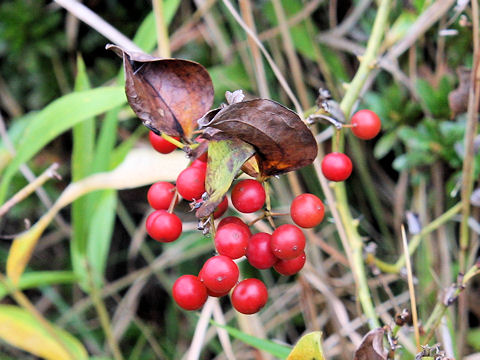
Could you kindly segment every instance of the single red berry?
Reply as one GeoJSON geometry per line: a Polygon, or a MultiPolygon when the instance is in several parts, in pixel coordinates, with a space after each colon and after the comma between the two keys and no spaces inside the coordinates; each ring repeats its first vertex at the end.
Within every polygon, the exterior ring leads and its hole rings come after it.
{"type": "Polygon", "coordinates": [[[197,159],[198,160],[202,162],[207,163],[208,159],[208,151],[205,151],[204,153],[200,155],[197,159]]]}
{"type": "Polygon", "coordinates": [[[169,182],[165,182],[161,181],[153,184],[149,189],[147,195],[147,199],[151,207],[157,210],[167,210],[171,203],[175,194],[175,186],[169,182]]]}
{"type": "Polygon", "coordinates": [[[229,216],[224,218],[219,222],[219,223],[217,227],[217,231],[223,226],[230,223],[234,223],[239,225],[243,228],[245,232],[248,236],[249,239],[251,235],[251,232],[247,224],[244,223],[239,217],[233,216],[229,216]]]}
{"type": "Polygon", "coordinates": [[[217,255],[207,260],[200,271],[200,279],[208,289],[215,293],[224,293],[230,291],[237,282],[239,275],[239,269],[235,262],[229,257],[221,255],[217,255]]]}
{"type": "Polygon", "coordinates": [[[207,163],[199,159],[195,159],[195,160],[191,162],[190,167],[197,167],[201,168],[206,171],[207,165],[207,163]]]}
{"type": "MultiPolygon", "coordinates": [[[[223,292],[217,292],[213,291],[208,288],[207,287],[207,292],[208,296],[217,297],[222,297],[226,295],[230,292],[231,289],[228,290],[223,292]]],[[[203,266],[198,275],[198,278],[201,279],[203,278],[203,266]]]]}
{"type": "Polygon", "coordinates": [[[352,117],[351,122],[352,126],[353,124],[352,130],[355,136],[359,138],[364,140],[368,140],[373,138],[378,135],[381,129],[381,121],[377,114],[373,111],[366,109],[357,111],[352,117]]]}
{"type": "Polygon", "coordinates": [[[315,195],[306,193],[298,196],[292,201],[290,208],[290,214],[293,221],[299,226],[305,228],[312,228],[316,226],[321,223],[324,217],[325,208],[322,201],[315,195]]]}
{"type": "Polygon", "coordinates": [[[302,231],[297,226],[289,224],[285,224],[280,226],[272,233],[272,237],[270,243],[271,249],[277,258],[287,260],[292,259],[300,255],[304,250],[306,242],[305,237],[302,231]]]}
{"type": "Polygon", "coordinates": [[[329,180],[334,181],[343,181],[347,179],[350,175],[352,171],[352,163],[349,157],[342,153],[337,152],[333,152],[326,155],[323,159],[321,165],[323,175],[329,180]]]}
{"type": "Polygon", "coordinates": [[[176,183],[177,190],[182,197],[186,200],[191,201],[195,199],[199,199],[205,191],[205,177],[206,173],[204,169],[200,167],[187,167],[178,175],[176,183]]]}
{"type": "Polygon", "coordinates": [[[227,211],[228,207],[228,198],[229,197],[225,196],[222,201],[217,207],[213,214],[215,220],[216,219],[220,217],[227,211]]]}
{"type": "Polygon", "coordinates": [[[271,267],[276,263],[277,259],[271,249],[270,243],[271,239],[271,235],[267,233],[261,232],[257,233],[250,237],[248,244],[246,256],[250,264],[254,267],[258,269],[267,269],[271,267]]]}
{"type": "Polygon", "coordinates": [[[180,219],[177,215],[170,213],[164,210],[156,210],[155,212],[151,213],[148,217],[146,221],[146,229],[148,234],[154,239],[160,242],[171,242],[177,239],[181,235],[182,231],[182,223],[180,219]]]}
{"type": "MultiPolygon", "coordinates": [[[[177,147],[177,146],[164,139],[164,138],[159,135],[155,134],[152,130],[149,133],[149,140],[153,148],[157,151],[163,154],[168,154],[174,151],[177,147]]],[[[173,137],[174,139],[179,140],[179,138],[177,137],[173,137]]]]}
{"type": "Polygon", "coordinates": [[[214,241],[216,250],[220,255],[224,255],[229,257],[233,259],[237,259],[245,255],[247,250],[248,243],[249,237],[241,226],[242,225],[231,223],[223,226],[216,232],[214,241]]]}
{"type": "Polygon", "coordinates": [[[305,263],[306,259],[306,257],[305,252],[301,252],[303,253],[299,256],[295,258],[288,260],[278,260],[273,266],[273,267],[278,273],[282,275],[287,276],[293,275],[299,272],[303,267],[305,263]]]}
{"type": "Polygon", "coordinates": [[[191,275],[183,275],[176,280],[172,288],[172,294],[174,299],[178,305],[182,308],[186,310],[197,310],[203,306],[206,301],[207,297],[207,290],[204,284],[199,280],[197,276],[191,275]]]}
{"type": "Polygon", "coordinates": [[[240,212],[245,213],[251,213],[260,210],[264,204],[266,197],[265,191],[261,183],[255,180],[251,179],[246,179],[237,183],[233,188],[231,194],[231,198],[233,206],[240,212]]]}
{"type": "Polygon", "coordinates": [[[231,295],[231,301],[234,308],[239,312],[245,314],[253,314],[258,312],[266,303],[268,299],[268,292],[264,283],[256,278],[250,278],[242,281],[236,286],[231,295]]]}

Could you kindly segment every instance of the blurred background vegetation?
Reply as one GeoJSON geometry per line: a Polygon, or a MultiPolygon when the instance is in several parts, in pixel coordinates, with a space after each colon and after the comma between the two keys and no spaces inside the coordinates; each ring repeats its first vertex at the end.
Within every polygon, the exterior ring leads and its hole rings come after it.
{"type": "MultiPolygon", "coordinates": [[[[104,49],[109,40],[52,1],[8,0],[0,3],[0,108],[2,132],[0,143],[0,203],[4,203],[52,164],[58,162],[60,179],[50,180],[0,218],[0,260],[3,274],[13,238],[39,220],[72,183],[95,173],[111,171],[135,150],[144,149],[152,161],[149,176],[143,179],[130,167],[131,182],[91,193],[62,208],[42,234],[18,286],[35,307],[49,322],[73,334],[93,358],[162,359],[185,359],[196,331],[198,314],[181,311],[170,298],[171,285],[180,274],[197,272],[214,250],[211,239],[196,231],[196,221],[184,202],[178,209],[186,225],[183,237],[173,244],[162,245],[145,236],[144,221],[150,210],[145,197],[149,184],[158,179],[172,181],[187,162],[181,150],[168,157],[154,157],[148,148],[145,129],[128,108],[123,97],[120,59],[104,49]]],[[[469,75],[476,62],[472,31],[478,24],[469,1],[393,1],[378,60],[354,107],[374,110],[382,118],[383,132],[373,141],[361,143],[347,135],[347,150],[356,165],[353,177],[347,182],[348,204],[366,244],[376,244],[375,256],[391,264],[401,256],[400,225],[407,219],[411,235],[453,207],[459,207],[447,220],[421,236],[422,242],[413,256],[420,319],[426,323],[442,291],[455,281],[458,273],[472,266],[478,253],[479,209],[473,206],[471,213],[459,212],[461,201],[469,201],[461,191],[465,162],[475,164],[471,179],[478,179],[480,158],[465,153],[469,75]],[[460,250],[460,223],[466,218],[469,223],[467,248],[460,250]]],[[[242,264],[242,274],[260,277],[268,284],[271,299],[262,313],[247,320],[232,311],[228,298],[221,301],[223,313],[214,319],[240,331],[230,336],[236,359],[269,359],[268,346],[292,344],[306,331],[324,330],[324,347],[328,358],[349,359],[368,327],[357,306],[354,278],[345,263],[345,254],[327,205],[327,220],[309,235],[310,252],[307,269],[297,278],[280,279],[269,271],[257,271],[242,264]],[[275,344],[260,341],[255,347],[246,345],[244,335],[275,340],[275,344]]],[[[377,11],[375,0],[334,1],[242,0],[232,2],[250,27],[253,21],[258,36],[294,90],[307,114],[314,111],[319,88],[328,88],[338,102],[358,67],[358,56],[364,52],[377,11]]],[[[168,24],[172,56],[197,61],[208,69],[215,87],[216,106],[222,102],[226,91],[242,89],[251,97],[266,96],[294,108],[273,72],[222,1],[196,1],[163,0],[164,19],[168,24]]],[[[451,307],[434,339],[452,356],[478,358],[480,350],[480,314],[478,281],[473,280],[458,306],[451,307]]],[[[82,3],[150,54],[158,42],[150,1],[87,0],[82,3]]],[[[390,326],[395,312],[410,305],[404,273],[382,273],[372,263],[368,267],[369,285],[382,322],[390,326]]],[[[298,171],[294,182],[285,176],[272,180],[274,208],[285,212],[298,189],[325,197],[313,165],[298,171]]],[[[208,331],[200,359],[231,359],[212,324],[208,331]]],[[[22,347],[0,334],[1,359],[31,359],[40,353],[22,347]]],[[[3,275],[0,290],[2,306],[17,303],[26,309],[9,280],[3,275]]],[[[399,338],[404,349],[397,351],[398,358],[412,359],[415,351],[412,329],[403,329],[399,338]]],[[[326,152],[331,148],[327,123],[312,126],[326,152]]],[[[266,225],[259,221],[257,231],[264,231],[266,225]]],[[[11,308],[0,309],[7,315],[11,308]]]]}

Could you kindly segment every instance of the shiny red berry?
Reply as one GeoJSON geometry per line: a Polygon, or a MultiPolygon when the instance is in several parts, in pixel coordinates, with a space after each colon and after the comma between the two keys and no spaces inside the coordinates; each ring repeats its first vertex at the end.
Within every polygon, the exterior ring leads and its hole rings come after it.
{"type": "Polygon", "coordinates": [[[305,252],[301,252],[303,253],[299,256],[295,258],[288,260],[278,260],[273,266],[273,267],[278,273],[282,275],[287,276],[293,275],[299,272],[303,267],[305,263],[306,259],[305,252]]]}
{"type": "MultiPolygon", "coordinates": [[[[167,154],[172,152],[178,147],[163,138],[159,135],[155,134],[152,130],[149,133],[149,139],[150,143],[155,150],[163,154],[167,154]]],[[[179,140],[179,138],[177,137],[173,137],[174,139],[179,140]]]]}
{"type": "Polygon", "coordinates": [[[255,180],[251,179],[247,179],[239,182],[233,187],[231,194],[231,198],[233,206],[240,212],[245,213],[251,213],[259,210],[263,207],[266,197],[265,191],[261,183],[255,180]]]}
{"type": "Polygon", "coordinates": [[[218,205],[213,214],[215,220],[216,219],[220,217],[227,211],[228,207],[228,198],[229,197],[225,196],[220,204],[218,205]]]}
{"type": "Polygon", "coordinates": [[[358,111],[352,116],[351,123],[353,125],[352,130],[355,136],[361,139],[368,140],[373,138],[378,135],[381,129],[381,121],[377,114],[372,111],[367,109],[363,109],[358,111]]]}
{"type": "Polygon", "coordinates": [[[270,247],[271,235],[267,233],[261,232],[257,233],[250,237],[248,244],[246,256],[250,264],[254,267],[258,269],[267,269],[273,266],[276,262],[278,260],[275,256],[270,247]]]}
{"type": "Polygon", "coordinates": [[[147,195],[147,199],[151,207],[157,210],[167,210],[171,203],[175,194],[175,186],[171,183],[161,181],[163,182],[158,182],[153,184],[149,189],[147,195]]]}
{"type": "Polygon", "coordinates": [[[164,210],[158,210],[148,215],[146,222],[146,229],[148,234],[154,239],[160,242],[171,242],[177,239],[181,235],[182,231],[182,223],[180,219],[177,215],[170,213],[164,210]]]}
{"type": "Polygon", "coordinates": [[[321,165],[322,172],[325,177],[329,180],[334,181],[343,181],[347,179],[350,175],[353,167],[350,158],[346,155],[342,153],[337,152],[333,152],[326,155],[323,159],[321,165]]]}
{"type": "Polygon", "coordinates": [[[233,216],[229,216],[224,218],[218,223],[217,230],[218,230],[223,226],[230,223],[234,223],[240,225],[248,235],[249,238],[251,236],[251,232],[247,224],[244,223],[239,217],[233,216]]]}
{"type": "Polygon", "coordinates": [[[290,208],[290,214],[293,221],[299,226],[305,228],[312,228],[316,226],[321,223],[324,217],[325,208],[322,201],[315,195],[306,193],[298,196],[292,201],[290,208]]]}
{"type": "Polygon", "coordinates": [[[217,230],[214,241],[216,250],[220,255],[224,255],[229,257],[233,259],[238,259],[246,254],[249,238],[248,234],[244,230],[240,225],[232,223],[223,226],[217,230]]]}
{"type": "Polygon", "coordinates": [[[231,296],[231,301],[234,308],[239,312],[245,314],[253,314],[258,312],[266,303],[268,299],[268,292],[264,283],[256,278],[249,278],[251,279],[246,279],[240,282],[234,289],[231,296]]]}
{"type": "Polygon", "coordinates": [[[199,199],[205,191],[205,178],[206,172],[204,168],[198,167],[194,167],[190,166],[185,169],[178,175],[176,183],[177,190],[182,197],[186,200],[191,201],[195,199],[199,199]]]}
{"type": "Polygon", "coordinates": [[[200,271],[200,279],[208,289],[215,293],[224,293],[230,291],[237,282],[239,275],[239,269],[235,262],[229,257],[221,255],[217,255],[207,260],[200,271]]]}
{"type": "Polygon", "coordinates": [[[285,224],[280,226],[272,233],[272,237],[270,243],[271,249],[275,256],[279,259],[289,260],[299,256],[303,252],[305,247],[306,241],[305,237],[302,231],[297,226],[289,224],[285,224]]]}
{"type": "Polygon", "coordinates": [[[207,290],[205,286],[196,276],[192,275],[183,275],[176,280],[172,288],[172,294],[174,299],[178,305],[182,308],[186,310],[197,310],[203,306],[206,301],[207,297],[207,290]]]}

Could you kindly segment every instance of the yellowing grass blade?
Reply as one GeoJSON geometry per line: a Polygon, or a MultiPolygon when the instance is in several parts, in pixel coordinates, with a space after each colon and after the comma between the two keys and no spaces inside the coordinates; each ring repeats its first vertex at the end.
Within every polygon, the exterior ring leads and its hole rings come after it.
{"type": "Polygon", "coordinates": [[[67,332],[53,325],[52,326],[57,336],[63,343],[63,345],[51,336],[33,316],[23,309],[17,306],[11,305],[0,305],[0,338],[6,342],[25,351],[48,360],[57,360],[61,359],[66,360],[79,360],[88,359],[88,355],[83,345],[77,339],[67,332]]]}

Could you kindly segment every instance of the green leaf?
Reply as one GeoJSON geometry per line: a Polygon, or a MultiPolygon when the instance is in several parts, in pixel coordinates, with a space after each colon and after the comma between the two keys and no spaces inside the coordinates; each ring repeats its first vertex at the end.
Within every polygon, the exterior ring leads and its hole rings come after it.
{"type": "Polygon", "coordinates": [[[0,186],[0,204],[4,201],[10,181],[20,165],[31,159],[34,155],[52,140],[62,133],[75,125],[92,117],[100,114],[126,102],[125,94],[123,87],[102,87],[96,89],[69,94],[57,99],[37,114],[31,121],[23,133],[17,148],[17,155],[9,165],[6,170],[0,186]]]}
{"type": "Polygon", "coordinates": [[[390,28],[385,36],[384,41],[382,45],[383,48],[387,48],[391,47],[394,43],[403,38],[404,38],[417,18],[417,14],[407,11],[403,11],[397,18],[390,28]]]}
{"type": "MultiPolygon", "coordinates": [[[[97,286],[102,286],[107,262],[113,230],[116,211],[117,197],[117,192],[113,190],[106,190],[101,192],[101,197],[97,201],[96,206],[93,210],[89,230],[87,245],[87,261],[93,276],[94,281],[97,286]]],[[[81,280],[87,279],[87,272],[81,280]]]]}
{"type": "MultiPolygon", "coordinates": [[[[149,53],[154,49],[157,43],[156,31],[155,26],[155,20],[153,12],[150,12],[144,20],[140,26],[133,40],[133,42],[146,52],[149,53]]],[[[180,4],[180,0],[165,0],[162,1],[164,17],[165,22],[167,26],[170,24],[180,4]]]]}
{"type": "Polygon", "coordinates": [[[210,141],[208,147],[208,162],[205,185],[206,191],[209,197],[197,211],[196,216],[200,218],[206,217],[212,213],[228,191],[235,177],[242,166],[255,152],[253,146],[237,139],[231,140],[210,141]]]}
{"type": "Polygon", "coordinates": [[[473,347],[476,351],[480,351],[480,328],[476,328],[469,331],[467,337],[468,344],[473,347]]]}
{"type": "MultiPolygon", "coordinates": [[[[22,275],[17,286],[21,290],[35,288],[49,285],[58,284],[67,284],[75,282],[77,278],[73,272],[69,271],[37,271],[33,272],[28,272],[22,275]]],[[[0,299],[3,299],[9,292],[6,287],[0,284],[0,299]]]]}
{"type": "Polygon", "coordinates": [[[29,313],[20,307],[11,305],[0,305],[0,338],[12,345],[40,357],[50,360],[66,359],[79,360],[88,359],[87,352],[83,346],[77,339],[67,332],[60,328],[52,325],[57,338],[52,337],[49,332],[47,332],[39,321],[29,313]]]}
{"type": "Polygon", "coordinates": [[[398,139],[396,131],[391,131],[391,132],[384,134],[375,145],[374,150],[374,155],[376,159],[380,159],[387,155],[392,149],[395,144],[397,143],[398,139]]]}
{"type": "Polygon", "coordinates": [[[312,332],[302,336],[288,356],[287,360],[302,360],[306,359],[311,360],[325,360],[321,341],[322,333],[323,332],[318,331],[312,332]]]}
{"type": "Polygon", "coordinates": [[[261,339],[251,335],[249,335],[239,330],[229,326],[219,324],[212,320],[210,322],[214,325],[221,328],[225,329],[230,335],[255,348],[262,350],[271,354],[278,358],[282,359],[286,359],[290,352],[291,348],[274,342],[269,340],[261,339]]]}
{"type": "MultiPolygon", "coordinates": [[[[77,124],[73,127],[72,172],[72,180],[77,181],[87,176],[92,173],[92,166],[95,137],[95,118],[89,118],[77,124]]],[[[85,244],[87,237],[88,226],[91,216],[90,205],[92,198],[88,196],[80,198],[73,202],[71,210],[72,224],[72,237],[70,242],[72,266],[76,274],[79,274],[78,268],[85,264],[85,244]]],[[[90,84],[83,59],[78,55],[77,62],[77,75],[75,83],[75,91],[79,92],[90,89],[90,84]]]]}

